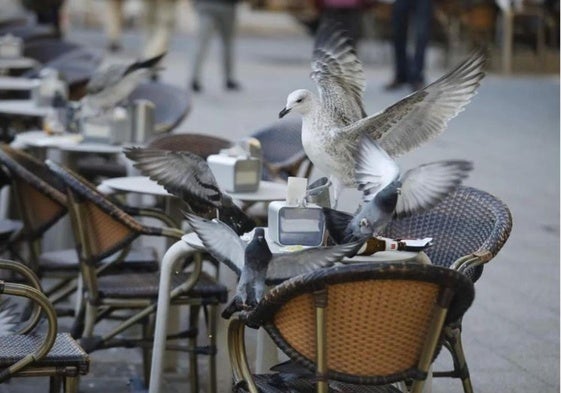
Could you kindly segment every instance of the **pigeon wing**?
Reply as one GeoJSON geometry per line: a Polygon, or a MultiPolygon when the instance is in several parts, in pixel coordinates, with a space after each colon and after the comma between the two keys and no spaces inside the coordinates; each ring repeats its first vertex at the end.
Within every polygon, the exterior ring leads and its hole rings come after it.
{"type": "Polygon", "coordinates": [[[466,177],[473,167],[471,162],[462,160],[449,160],[430,163],[419,166],[406,172],[403,176],[401,190],[394,214],[399,217],[407,216],[421,210],[429,209],[438,203],[457,188],[466,177]]]}
{"type": "Polygon", "coordinates": [[[340,29],[339,24],[325,23],[320,26],[316,39],[311,66],[312,70],[311,77],[315,82],[319,91],[321,102],[327,113],[332,113],[337,122],[344,126],[348,125],[366,116],[363,104],[363,93],[365,89],[365,79],[362,66],[356,54],[355,47],[345,31],[340,29]]]}
{"type": "Polygon", "coordinates": [[[320,268],[332,266],[335,263],[347,256],[354,256],[364,241],[356,242],[327,247],[311,248],[299,251],[279,254],[274,254],[269,264],[267,272],[267,280],[272,281],[286,279],[298,275],[314,271],[320,268]]]}
{"type": "Polygon", "coordinates": [[[376,194],[399,176],[399,168],[395,161],[379,146],[379,144],[370,137],[363,137],[360,142],[358,155],[355,168],[356,181],[358,185],[358,189],[363,192],[362,200],[366,203],[371,201],[376,194]]]}
{"type": "Polygon", "coordinates": [[[464,109],[476,92],[481,80],[485,76],[482,70],[486,58],[483,51],[479,50],[470,55],[467,59],[453,70],[428,86],[408,96],[381,112],[359,121],[343,129],[342,134],[349,133],[357,135],[369,134],[392,157],[396,157],[417,147],[429,139],[443,132],[448,122],[464,109]]]}
{"type": "Polygon", "coordinates": [[[162,186],[169,192],[179,197],[189,204],[193,198],[204,203],[217,207],[222,206],[222,193],[206,161],[193,153],[185,152],[176,152],[165,150],[132,147],[124,149],[125,156],[135,162],[134,167],[140,170],[142,174],[148,176],[162,186]]]}
{"type": "Polygon", "coordinates": [[[189,213],[185,213],[186,219],[204,245],[207,251],[217,260],[225,264],[230,268],[240,277],[245,261],[245,252],[246,244],[231,228],[222,222],[217,220],[208,220],[189,213]]]}

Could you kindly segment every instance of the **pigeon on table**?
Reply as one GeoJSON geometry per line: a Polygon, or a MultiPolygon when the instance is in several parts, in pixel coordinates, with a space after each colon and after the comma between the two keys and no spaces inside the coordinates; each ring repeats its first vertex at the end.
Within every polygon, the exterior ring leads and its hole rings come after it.
{"type": "Polygon", "coordinates": [[[178,197],[185,202],[189,211],[204,217],[217,217],[228,226],[233,229],[236,234],[241,235],[252,230],[255,226],[255,222],[242,211],[234,202],[230,196],[222,192],[213,174],[206,161],[198,155],[188,152],[177,152],[165,150],[133,147],[123,149],[126,157],[135,162],[134,167],[139,169],[141,173],[160,184],[170,193],[178,197]]]}
{"type": "Polygon", "coordinates": [[[279,114],[280,118],[293,111],[302,114],[302,141],[305,152],[314,165],[331,178],[334,189],[334,208],[343,188],[356,186],[355,175],[356,156],[361,138],[365,135],[371,136],[390,157],[394,158],[415,148],[444,131],[449,121],[462,111],[474,95],[484,75],[482,71],[486,57],[481,50],[476,51],[455,68],[433,83],[411,94],[377,114],[367,116],[363,104],[363,93],[365,89],[365,79],[363,69],[351,40],[345,32],[333,24],[322,24],[318,32],[313,53],[311,77],[317,86],[319,97],[309,90],[299,89],[289,94],[285,108],[279,114]]]}
{"type": "Polygon", "coordinates": [[[239,276],[239,280],[235,296],[222,313],[223,318],[228,318],[235,312],[253,307],[261,300],[265,292],[267,283],[276,283],[300,274],[308,273],[317,269],[331,266],[345,257],[354,256],[363,242],[357,242],[334,246],[303,249],[299,251],[273,254],[270,249],[265,238],[264,229],[259,227],[255,229],[252,240],[247,244],[229,227],[218,220],[207,220],[191,214],[186,214],[187,220],[204,245],[207,251],[217,260],[225,264],[239,276]]]}
{"type": "Polygon", "coordinates": [[[127,98],[134,89],[154,72],[156,66],[165,55],[165,53],[145,60],[137,61],[127,64],[112,64],[106,67],[101,67],[93,74],[86,87],[86,95],[83,99],[89,110],[100,112],[105,111],[114,107],[127,98]]]}
{"type": "Polygon", "coordinates": [[[397,164],[371,137],[367,136],[362,138],[356,164],[356,178],[359,190],[363,191],[362,206],[354,216],[343,212],[328,208],[323,208],[326,220],[326,225],[331,236],[337,243],[344,243],[358,239],[368,238],[377,235],[393,217],[404,217],[433,207],[458,187],[467,176],[473,167],[471,162],[463,160],[445,160],[424,164],[402,173],[397,164]]]}

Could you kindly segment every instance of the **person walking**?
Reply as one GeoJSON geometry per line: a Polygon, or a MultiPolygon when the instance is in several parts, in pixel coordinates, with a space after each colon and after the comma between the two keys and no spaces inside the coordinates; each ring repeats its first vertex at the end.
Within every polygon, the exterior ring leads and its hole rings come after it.
{"type": "Polygon", "coordinates": [[[194,92],[198,92],[202,91],[201,77],[202,73],[202,67],[207,55],[210,41],[215,30],[218,32],[222,43],[222,61],[225,83],[225,88],[229,90],[239,90],[240,86],[234,77],[234,42],[236,25],[237,4],[238,0],[195,0],[194,6],[198,16],[198,35],[196,51],[193,61],[193,65],[191,81],[191,88],[194,92]]]}
{"type": "Polygon", "coordinates": [[[432,0],[395,0],[392,10],[392,40],[394,52],[394,78],[389,84],[385,86],[386,90],[394,90],[399,88],[408,83],[414,91],[424,87],[425,81],[424,76],[425,56],[430,36],[432,13],[433,13],[432,0]],[[407,49],[407,44],[410,22],[414,23],[414,51],[413,56],[409,56],[407,49]]]}

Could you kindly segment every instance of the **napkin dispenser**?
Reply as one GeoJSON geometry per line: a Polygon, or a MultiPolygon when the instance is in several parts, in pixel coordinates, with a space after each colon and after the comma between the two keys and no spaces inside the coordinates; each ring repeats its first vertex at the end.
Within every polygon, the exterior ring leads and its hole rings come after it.
{"type": "Polygon", "coordinates": [[[31,89],[31,97],[35,104],[40,107],[51,106],[55,97],[60,96],[66,100],[68,97],[68,88],[66,83],[61,79],[57,70],[46,68],[40,71],[38,83],[31,89]]]}
{"type": "Polygon", "coordinates": [[[270,238],[280,245],[285,246],[297,245],[306,246],[320,246],[323,241],[325,229],[325,221],[323,212],[321,207],[316,204],[310,203],[306,203],[305,199],[307,179],[302,178],[288,177],[287,197],[286,201],[275,201],[270,203],[268,209],[268,231],[270,238]]]}
{"type": "Polygon", "coordinates": [[[23,50],[23,40],[19,37],[14,36],[10,34],[0,37],[0,58],[18,58],[22,56],[23,50]]]}
{"type": "Polygon", "coordinates": [[[131,140],[131,121],[127,111],[124,108],[118,107],[108,114],[100,116],[84,118],[81,125],[83,138],[83,142],[88,142],[110,144],[118,145],[131,140]]]}
{"type": "Polygon", "coordinates": [[[207,157],[207,162],[220,187],[227,192],[256,192],[259,186],[261,177],[262,163],[260,159],[255,157],[249,157],[244,155],[240,156],[234,156],[227,154],[214,154],[207,157]]]}

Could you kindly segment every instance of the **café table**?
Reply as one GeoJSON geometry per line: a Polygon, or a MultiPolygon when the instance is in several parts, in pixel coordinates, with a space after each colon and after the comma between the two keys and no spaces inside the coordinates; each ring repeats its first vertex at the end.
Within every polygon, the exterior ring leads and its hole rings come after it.
{"type": "Polygon", "coordinates": [[[47,106],[38,106],[34,101],[30,99],[26,100],[19,100],[16,99],[12,100],[0,100],[0,115],[4,115],[38,117],[44,117],[48,114],[51,107],[47,106]]]}
{"type": "Polygon", "coordinates": [[[40,84],[40,80],[35,78],[33,79],[21,77],[5,76],[0,76],[0,91],[29,91],[40,84]]]}
{"type": "Polygon", "coordinates": [[[16,70],[20,71],[30,69],[35,67],[39,65],[37,61],[31,58],[23,57],[0,57],[0,74],[8,72],[12,70],[16,70]]]}

